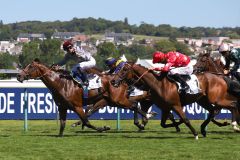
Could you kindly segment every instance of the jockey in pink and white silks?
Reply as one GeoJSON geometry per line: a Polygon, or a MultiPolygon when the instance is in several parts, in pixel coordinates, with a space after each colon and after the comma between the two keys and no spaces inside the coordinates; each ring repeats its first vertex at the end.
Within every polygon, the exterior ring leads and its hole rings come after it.
{"type": "Polygon", "coordinates": [[[187,91],[189,90],[189,87],[187,83],[182,79],[181,75],[191,75],[193,72],[193,67],[191,63],[190,62],[190,57],[187,56],[178,52],[172,51],[165,54],[161,52],[157,51],[153,53],[153,63],[163,63],[165,64],[164,67],[160,68],[154,68],[154,70],[164,72],[168,72],[169,76],[170,74],[172,78],[177,81],[180,82],[181,86],[181,90],[186,92],[187,91]],[[171,67],[175,67],[176,68],[171,68],[171,67]]]}
{"type": "Polygon", "coordinates": [[[78,47],[74,47],[72,43],[69,41],[67,41],[63,43],[63,50],[67,52],[65,55],[63,60],[56,64],[61,66],[65,64],[70,60],[73,60],[77,62],[77,63],[72,69],[73,78],[74,78],[79,81],[82,80],[82,81],[84,85],[88,85],[87,73],[86,73],[85,69],[93,67],[96,65],[96,61],[95,60],[92,56],[90,52],[88,52],[77,46],[78,47]]]}

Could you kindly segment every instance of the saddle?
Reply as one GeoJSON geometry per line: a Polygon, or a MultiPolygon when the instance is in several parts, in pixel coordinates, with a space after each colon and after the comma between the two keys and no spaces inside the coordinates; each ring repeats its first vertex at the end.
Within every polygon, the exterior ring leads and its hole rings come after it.
{"type": "MultiPolygon", "coordinates": [[[[185,82],[191,80],[191,76],[189,75],[179,75],[185,82]]],[[[168,80],[172,82],[177,82],[175,83],[179,82],[177,81],[172,77],[175,75],[171,75],[167,74],[167,76],[168,80]]]]}
{"type": "MultiPolygon", "coordinates": [[[[189,88],[186,93],[192,94],[196,94],[200,92],[202,90],[198,87],[200,87],[198,80],[196,76],[197,75],[191,74],[193,75],[180,75],[180,76],[185,82],[189,87],[189,88]]],[[[180,82],[176,81],[174,78],[173,79],[171,75],[167,75],[167,78],[170,79],[168,80],[177,84],[179,92],[181,90],[181,86],[180,82]]]]}

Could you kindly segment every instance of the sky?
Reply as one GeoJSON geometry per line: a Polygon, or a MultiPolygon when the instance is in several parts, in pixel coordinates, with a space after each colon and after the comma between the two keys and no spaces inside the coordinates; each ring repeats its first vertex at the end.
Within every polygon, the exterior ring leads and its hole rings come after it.
{"type": "Polygon", "coordinates": [[[69,21],[75,18],[86,18],[91,17],[96,18],[102,18],[113,21],[124,20],[124,18],[128,18],[128,23],[132,25],[139,25],[142,23],[152,24],[156,26],[163,24],[169,24],[175,27],[180,27],[184,26],[189,27],[212,27],[216,28],[229,27],[240,27],[240,0],[0,0],[0,19],[5,24],[26,21],[38,20],[43,22],[60,20],[61,21],[69,21]]]}

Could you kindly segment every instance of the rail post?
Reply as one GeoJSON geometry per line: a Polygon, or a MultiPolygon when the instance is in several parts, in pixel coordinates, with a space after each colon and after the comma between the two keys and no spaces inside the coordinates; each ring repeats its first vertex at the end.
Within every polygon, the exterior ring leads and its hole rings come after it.
{"type": "Polygon", "coordinates": [[[27,88],[25,88],[24,91],[24,131],[26,132],[28,129],[28,95],[27,88]]]}
{"type": "Polygon", "coordinates": [[[119,132],[120,128],[120,112],[121,112],[119,107],[118,109],[117,107],[117,129],[119,132]]]}

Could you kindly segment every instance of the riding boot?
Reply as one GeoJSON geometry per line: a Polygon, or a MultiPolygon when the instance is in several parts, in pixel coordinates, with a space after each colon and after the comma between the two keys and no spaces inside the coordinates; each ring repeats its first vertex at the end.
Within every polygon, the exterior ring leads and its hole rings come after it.
{"type": "Polygon", "coordinates": [[[78,70],[78,71],[81,76],[81,80],[82,78],[83,85],[88,86],[89,84],[88,80],[88,76],[87,72],[79,67],[78,70]]]}
{"type": "Polygon", "coordinates": [[[188,84],[186,82],[181,76],[180,74],[176,74],[172,75],[172,78],[178,82],[180,83],[181,88],[179,90],[180,92],[184,92],[187,93],[188,92],[190,88],[188,84]]]}

